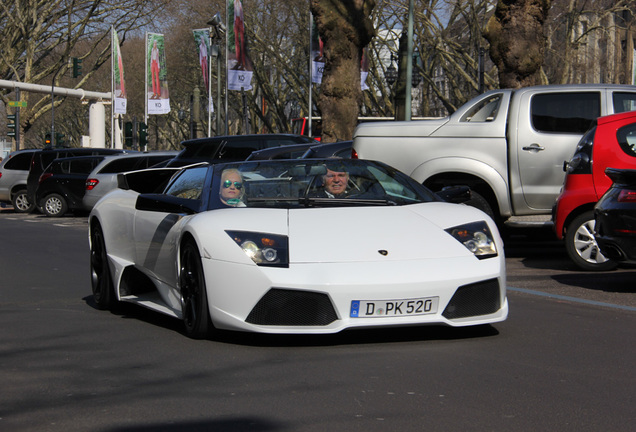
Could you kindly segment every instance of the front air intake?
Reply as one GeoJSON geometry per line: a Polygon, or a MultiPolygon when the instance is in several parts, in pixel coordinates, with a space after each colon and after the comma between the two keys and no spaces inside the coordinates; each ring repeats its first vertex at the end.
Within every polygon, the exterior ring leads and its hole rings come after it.
{"type": "Polygon", "coordinates": [[[303,291],[273,288],[268,291],[255,306],[247,317],[246,322],[258,325],[291,326],[325,326],[336,320],[337,316],[334,308],[327,294],[303,291]]]}
{"type": "Polygon", "coordinates": [[[489,280],[462,286],[458,288],[445,309],[442,315],[448,319],[453,319],[484,315],[494,313],[500,309],[501,305],[499,284],[497,278],[489,280]]]}

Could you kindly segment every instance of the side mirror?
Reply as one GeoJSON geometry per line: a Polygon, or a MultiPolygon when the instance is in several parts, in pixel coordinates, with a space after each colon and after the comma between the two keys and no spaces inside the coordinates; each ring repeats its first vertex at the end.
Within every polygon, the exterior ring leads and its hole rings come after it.
{"type": "Polygon", "coordinates": [[[161,194],[142,194],[138,196],[135,207],[138,210],[158,212],[182,214],[194,214],[200,212],[201,201],[192,199],[182,198],[161,194]]]}
{"type": "Polygon", "coordinates": [[[465,203],[471,199],[471,191],[469,187],[464,185],[459,185],[455,186],[449,186],[445,187],[440,191],[436,194],[443,200],[452,203],[465,203]]]}

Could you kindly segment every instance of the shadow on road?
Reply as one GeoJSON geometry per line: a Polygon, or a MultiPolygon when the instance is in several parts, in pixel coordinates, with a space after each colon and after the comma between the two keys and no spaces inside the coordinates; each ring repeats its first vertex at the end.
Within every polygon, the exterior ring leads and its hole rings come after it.
{"type": "Polygon", "coordinates": [[[622,272],[610,272],[567,274],[561,274],[552,276],[553,279],[561,284],[579,287],[592,290],[597,290],[614,293],[636,293],[636,272],[632,271],[626,271],[622,272]]]}

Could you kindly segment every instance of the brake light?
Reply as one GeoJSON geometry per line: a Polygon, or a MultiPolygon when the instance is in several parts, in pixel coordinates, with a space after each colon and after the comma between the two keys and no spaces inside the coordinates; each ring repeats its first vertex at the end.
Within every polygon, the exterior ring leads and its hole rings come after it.
{"type": "Polygon", "coordinates": [[[634,190],[622,189],[619,193],[617,201],[620,202],[628,203],[632,203],[636,202],[636,190],[634,190]]]}
{"type": "Polygon", "coordinates": [[[357,152],[352,147],[351,154],[351,158],[353,159],[357,159],[359,158],[357,152]]]}
{"type": "Polygon", "coordinates": [[[95,179],[87,179],[85,184],[86,186],[86,190],[92,190],[99,182],[99,180],[95,179]]]}
{"type": "Polygon", "coordinates": [[[39,184],[40,183],[52,176],[54,175],[51,173],[44,173],[40,176],[39,180],[39,184]]]}

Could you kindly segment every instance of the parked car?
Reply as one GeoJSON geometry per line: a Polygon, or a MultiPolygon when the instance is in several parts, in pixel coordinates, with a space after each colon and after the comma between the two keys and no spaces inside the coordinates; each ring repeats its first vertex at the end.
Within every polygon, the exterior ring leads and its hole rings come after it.
{"type": "Polygon", "coordinates": [[[185,141],[181,143],[184,148],[175,158],[165,165],[169,167],[180,167],[199,162],[206,162],[215,163],[220,162],[245,161],[253,152],[267,148],[304,143],[319,144],[312,138],[300,135],[282,134],[255,134],[253,135],[219,136],[210,138],[202,138],[185,141]]]}
{"type": "Polygon", "coordinates": [[[146,169],[162,162],[167,161],[175,157],[178,152],[174,151],[167,151],[165,152],[158,152],[136,153],[123,155],[107,156],[98,164],[88,176],[85,183],[85,193],[83,199],[83,205],[86,210],[90,211],[97,201],[109,192],[117,187],[117,173],[146,169]]]}
{"type": "Polygon", "coordinates": [[[317,144],[311,143],[296,144],[278,147],[269,148],[253,152],[246,160],[268,160],[281,159],[316,158],[320,159],[329,158],[350,158],[352,150],[352,141],[337,141],[339,142],[317,144]]]}
{"type": "Polygon", "coordinates": [[[245,160],[265,160],[288,159],[296,159],[301,158],[314,143],[303,143],[301,144],[294,144],[282,146],[266,148],[252,152],[245,160]]]}
{"type": "Polygon", "coordinates": [[[136,153],[132,151],[119,149],[93,148],[55,148],[53,149],[41,149],[33,153],[27,181],[27,199],[31,202],[36,202],[35,194],[39,184],[40,176],[51,162],[58,158],[62,158],[78,156],[103,155],[110,155],[126,153],[136,153]]]}
{"type": "Polygon", "coordinates": [[[606,172],[609,178],[613,181],[612,185],[595,206],[595,215],[596,227],[595,238],[603,254],[616,262],[636,264],[636,170],[630,169],[619,169],[607,168],[606,172]]]}
{"type": "Polygon", "coordinates": [[[10,153],[0,164],[0,202],[9,203],[13,205],[15,211],[19,213],[29,212],[33,210],[34,204],[27,199],[27,179],[33,153],[37,150],[28,148],[27,150],[20,150],[10,153]]]}
{"type": "Polygon", "coordinates": [[[580,139],[597,117],[634,110],[636,103],[636,86],[609,84],[579,84],[538,86],[515,89],[497,89],[482,94],[469,101],[446,118],[413,121],[360,123],[354,133],[354,149],[360,158],[382,161],[401,170],[435,192],[449,185],[468,185],[474,193],[471,204],[492,215],[501,223],[513,218],[514,225],[534,225],[538,219],[549,222],[552,208],[564,181],[564,173],[559,168],[573,153],[580,139]]]}
{"type": "Polygon", "coordinates": [[[564,239],[568,255],[579,268],[586,270],[607,270],[615,267],[616,263],[604,255],[599,249],[594,236],[594,206],[603,194],[608,190],[612,183],[605,173],[607,167],[626,168],[636,168],[636,111],[601,117],[595,121],[579,142],[572,158],[564,166],[566,173],[564,185],[554,207],[553,218],[555,233],[559,239],[564,239]]]}
{"type": "Polygon", "coordinates": [[[353,141],[349,140],[350,141],[339,141],[331,143],[327,143],[311,146],[303,156],[303,158],[330,158],[334,157],[343,158],[352,158],[352,147],[353,141]]]}
{"type": "Polygon", "coordinates": [[[83,199],[87,177],[98,164],[103,160],[106,156],[76,156],[78,157],[59,158],[52,161],[44,171],[40,177],[38,186],[36,190],[36,202],[40,209],[46,216],[55,217],[63,216],[70,211],[83,210],[83,199]]]}
{"type": "Polygon", "coordinates": [[[335,333],[348,328],[442,324],[457,327],[499,322],[507,318],[506,277],[503,244],[494,221],[477,208],[445,202],[413,179],[380,162],[346,159],[301,159],[279,161],[254,161],[223,164],[202,164],[179,169],[161,193],[147,193],[158,181],[154,178],[165,169],[120,173],[120,186],[97,203],[89,216],[90,268],[94,301],[99,308],[108,309],[120,302],[134,303],[182,320],[188,337],[205,338],[213,328],[268,333],[335,333]],[[352,188],[345,198],[316,197],[317,188],[330,171],[346,172],[352,188]]]}

